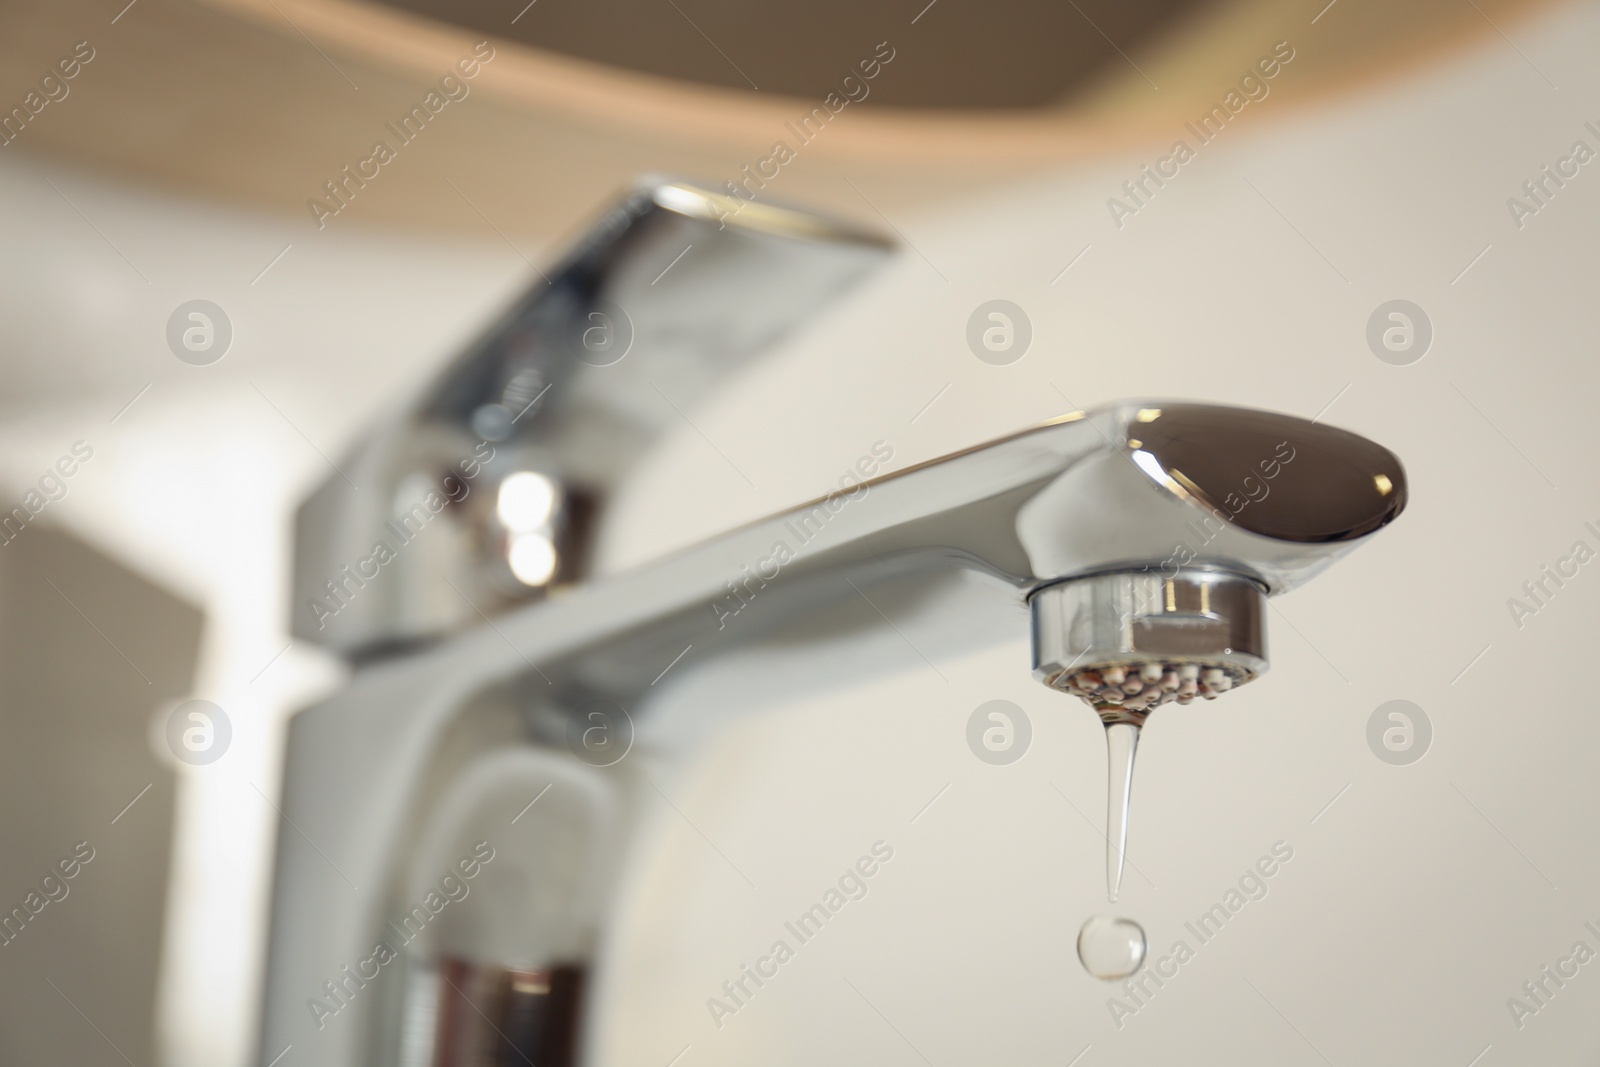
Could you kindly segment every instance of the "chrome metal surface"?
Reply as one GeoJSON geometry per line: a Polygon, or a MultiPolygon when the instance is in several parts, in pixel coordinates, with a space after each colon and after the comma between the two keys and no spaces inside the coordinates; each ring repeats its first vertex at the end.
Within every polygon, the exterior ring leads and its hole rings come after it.
{"type": "Polygon", "coordinates": [[[1154,478],[1250,532],[1283,541],[1321,543],[1358,539],[1392,521],[1406,505],[1407,487],[1399,460],[1382,446],[1341,429],[1267,412],[1193,405],[1179,405],[1137,412],[1127,445],[1137,464],[1154,478]],[[1292,465],[1293,477],[1277,480],[1292,465]]]}
{"type": "MultiPolygon", "coordinates": [[[[1302,584],[1360,543],[1361,538],[1319,541],[1281,540],[1244,530],[1226,510],[1209,508],[1167,473],[1141,461],[1140,436],[1160,411],[1203,425],[1199,446],[1218,451],[1242,450],[1225,416],[1267,414],[1209,405],[1179,405],[1140,401],[1062,417],[1031,430],[822,497],[630,573],[587,583],[549,606],[529,606],[498,625],[506,634],[525,631],[534,644],[517,646],[540,666],[540,682],[624,701],[647,688],[663,664],[660,653],[693,643],[701,650],[715,650],[735,617],[741,622],[786,600],[808,605],[817,594],[812,575],[862,576],[954,567],[973,570],[1015,589],[1018,603],[1037,587],[1070,577],[1134,568],[1169,577],[1193,567],[1218,567],[1254,579],[1272,596],[1302,584]]],[[[1267,479],[1254,461],[1240,470],[1239,483],[1257,488],[1261,501],[1316,464],[1301,461],[1322,454],[1324,436],[1308,421],[1272,414],[1273,426],[1294,456],[1267,479]]],[[[520,654],[504,662],[507,675],[531,673],[520,654]]],[[[1405,486],[1399,463],[1385,451],[1392,485],[1405,486]]],[[[1374,493],[1374,515],[1391,507],[1374,493]]]]}
{"type": "Polygon", "coordinates": [[[651,181],[642,184],[598,221],[554,269],[533,280],[527,293],[401,412],[374,429],[299,510],[291,617],[294,636],[351,654],[438,636],[592,575],[594,547],[612,490],[665,428],[681,424],[682,412],[738,366],[817,314],[887,255],[891,245],[876,235],[803,212],[738,201],[682,183],[651,181]]]}
{"type": "Polygon", "coordinates": [[[293,1043],[305,1064],[447,1063],[456,1039],[433,976],[459,965],[481,974],[584,973],[583,996],[561,1010],[578,1021],[577,1062],[604,1060],[608,944],[623,888],[641,879],[641,838],[659,781],[730,720],[783,698],[786,677],[839,686],[873,677],[906,648],[900,626],[918,626],[917,654],[935,658],[1022,636],[1033,619],[1036,665],[1051,681],[1078,655],[1220,660],[1253,674],[1265,668],[1262,598],[1295,589],[1393,519],[1405,503],[1405,473],[1387,449],[1297,418],[1219,406],[1136,401],[1064,416],[1032,429],[826,496],[627,573],[587,579],[566,592],[407,655],[361,666],[346,690],[293,722],[283,812],[300,834],[281,837],[262,1048],[266,1057],[293,1043]],[[312,1037],[303,998],[330,974],[370,951],[387,915],[413,901],[428,873],[482,832],[499,851],[481,892],[420,945],[412,992],[351,1002],[355,1017],[312,1037]],[[561,782],[562,803],[537,807],[539,782],[561,782]],[[323,849],[338,855],[356,899],[330,874],[323,849]],[[850,641],[818,664],[815,647],[844,633],[850,641]],[[674,700],[677,686],[699,686],[693,699],[674,700]]]}
{"type": "Polygon", "coordinates": [[[1152,571],[1109,572],[1047,586],[1031,596],[1033,675],[1047,685],[1061,689],[1068,671],[1087,666],[1186,663],[1235,667],[1252,676],[1264,673],[1268,666],[1265,629],[1266,598],[1256,581],[1227,571],[1190,567],[1168,577],[1152,571]]]}
{"type": "MultiPolygon", "coordinates": [[[[302,997],[343,963],[369,950],[383,914],[418,894],[422,840],[467,840],[460,830],[439,830],[440,812],[468,808],[480,822],[499,808],[481,799],[496,781],[570,781],[568,806],[542,812],[526,840],[504,842],[502,870],[526,870],[526,899],[542,901],[537,915],[504,916],[505,893],[461,906],[462,928],[432,946],[418,974],[440,973],[440,958],[513,973],[599,968],[606,919],[629,866],[649,768],[680,759],[733,714],[761,703],[746,693],[737,712],[704,700],[662,716],[659,679],[693,647],[693,661],[676,670],[738,670],[748,656],[802,657],[817,634],[862,625],[848,611],[863,596],[922,616],[928,655],[1013,639],[1025,631],[1031,596],[1036,666],[1048,678],[1078,656],[1204,657],[1257,673],[1266,667],[1261,596],[1293,590],[1395,516],[1405,500],[1405,474],[1387,450],[1297,419],[1218,406],[1136,402],[1080,413],[805,504],[630,573],[592,581],[418,653],[359,669],[348,690],[295,720],[291,732],[284,814],[372,888],[352,905],[337,904],[323,861],[286,840],[277,875],[264,1049],[295,1043],[322,1064],[411,1062],[394,1049],[420,1049],[421,1063],[451,1047],[433,987],[420,999],[370,997],[339,1038],[308,1039],[302,997]],[[1266,512],[1273,499],[1303,499],[1332,495],[1314,518],[1324,527],[1260,533],[1300,512],[1266,512]],[[481,771],[501,757],[524,768],[481,771]],[[1347,472],[1342,485],[1325,485],[1329,469],[1347,472]],[[1215,460],[1238,457],[1237,471],[1215,460]]],[[[578,1056],[588,1055],[604,1019],[596,1002],[562,1008],[583,1021],[578,1056]]],[[[873,642],[859,636],[857,661],[829,661],[835,682],[874,670],[873,642]]]]}

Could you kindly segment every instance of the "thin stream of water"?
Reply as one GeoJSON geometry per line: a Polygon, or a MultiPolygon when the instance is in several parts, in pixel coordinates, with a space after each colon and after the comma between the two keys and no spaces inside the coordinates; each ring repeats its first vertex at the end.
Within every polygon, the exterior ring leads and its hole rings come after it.
{"type": "Polygon", "coordinates": [[[1109,900],[1114,904],[1119,896],[1125,868],[1133,770],[1141,726],[1128,722],[1113,722],[1105,725],[1108,755],[1107,852],[1107,887],[1109,900]]]}

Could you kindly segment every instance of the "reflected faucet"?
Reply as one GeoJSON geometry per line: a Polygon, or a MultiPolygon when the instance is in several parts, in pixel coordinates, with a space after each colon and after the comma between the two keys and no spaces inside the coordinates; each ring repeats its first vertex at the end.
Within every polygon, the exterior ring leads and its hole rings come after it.
{"type": "MultiPolygon", "coordinates": [[[[405,415],[370,439],[353,464],[387,492],[476,439],[495,446],[484,485],[532,470],[549,480],[534,502],[569,500],[565,520],[541,528],[558,550],[551,582],[518,587],[506,553],[516,526],[464,508],[447,546],[403,571],[404,592],[359,588],[328,627],[303,617],[296,632],[361,659],[347,689],[292,723],[282,805],[293,832],[280,837],[261,1062],[293,1043],[300,1061],[351,1066],[606,1063],[616,915],[649,886],[640,853],[653,797],[649,769],[680,764],[725,721],[773,697],[749,693],[750,670],[804,658],[817,635],[860,625],[860,600],[928,636],[920,651],[932,657],[1032,635],[1032,672],[1045,686],[1086,699],[1106,721],[1139,721],[1160,705],[1214,697],[1266,671],[1265,602],[1306,582],[1396,517],[1406,504],[1406,475],[1393,453],[1361,437],[1295,417],[1206,404],[1143,399],[1061,416],[1042,425],[828,495],[623,574],[596,573],[586,549],[604,528],[603,498],[671,409],[645,392],[612,395],[590,361],[580,339],[597,307],[624,311],[635,334],[634,368],[646,387],[652,358],[687,360],[705,344],[724,361],[754,354],[861,276],[888,246],[869,235],[787,210],[720,224],[717,195],[677,184],[644,188],[405,415]],[[650,272],[682,270],[680,297],[649,305],[650,272]],[[524,431],[518,405],[543,405],[550,425],[524,431]],[[695,700],[674,703],[674,686],[693,678],[695,700]],[[448,591],[470,610],[408,608],[442,603],[448,591]],[[727,290],[692,271],[721,267],[727,290]]],[[[389,505],[329,484],[301,511],[299,592],[311,599],[328,567],[371,538],[389,505]]],[[[831,685],[895,669],[878,656],[828,669],[831,685]]]]}

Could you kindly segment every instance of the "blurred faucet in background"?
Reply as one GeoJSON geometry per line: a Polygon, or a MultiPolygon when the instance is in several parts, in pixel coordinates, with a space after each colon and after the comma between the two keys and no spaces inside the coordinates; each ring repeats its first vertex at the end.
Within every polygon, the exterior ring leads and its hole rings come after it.
{"type": "Polygon", "coordinates": [[[610,494],[664,431],[681,423],[684,409],[838,297],[889,253],[889,243],[873,234],[786,208],[742,202],[676,182],[646,182],[605,214],[575,247],[408,408],[377,429],[300,510],[297,523],[293,628],[295,636],[355,656],[447,633],[590,576],[610,494]]]}

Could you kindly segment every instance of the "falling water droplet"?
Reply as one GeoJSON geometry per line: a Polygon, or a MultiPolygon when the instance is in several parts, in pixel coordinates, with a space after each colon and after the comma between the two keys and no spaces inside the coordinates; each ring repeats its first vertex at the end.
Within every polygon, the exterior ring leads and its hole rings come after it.
{"type": "Polygon", "coordinates": [[[1139,970],[1146,956],[1147,944],[1145,932],[1137,922],[1127,919],[1104,916],[1094,916],[1087,920],[1081,929],[1077,944],[1079,958],[1086,970],[1096,977],[1106,981],[1116,981],[1127,977],[1139,970]]]}
{"type": "Polygon", "coordinates": [[[1107,884],[1109,900],[1114,903],[1118,898],[1124,870],[1131,798],[1131,785],[1136,751],[1141,727],[1131,722],[1111,722],[1105,726],[1108,752],[1107,857],[1107,884]]]}

